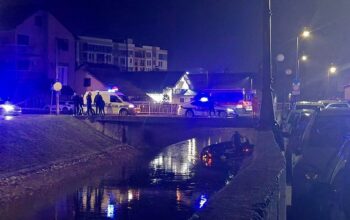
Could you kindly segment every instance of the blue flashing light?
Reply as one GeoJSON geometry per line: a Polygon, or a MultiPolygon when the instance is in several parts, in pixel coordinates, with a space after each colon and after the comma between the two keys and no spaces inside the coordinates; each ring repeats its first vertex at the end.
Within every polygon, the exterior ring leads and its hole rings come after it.
{"type": "Polygon", "coordinates": [[[109,204],[107,208],[107,218],[114,218],[115,213],[114,215],[114,213],[115,209],[113,204],[109,204]]]}
{"type": "Polygon", "coordinates": [[[208,97],[201,97],[200,100],[200,102],[208,102],[209,101],[208,97]]]}
{"type": "Polygon", "coordinates": [[[199,208],[201,208],[205,205],[208,200],[206,197],[206,195],[201,195],[200,198],[199,204],[199,208]]]}

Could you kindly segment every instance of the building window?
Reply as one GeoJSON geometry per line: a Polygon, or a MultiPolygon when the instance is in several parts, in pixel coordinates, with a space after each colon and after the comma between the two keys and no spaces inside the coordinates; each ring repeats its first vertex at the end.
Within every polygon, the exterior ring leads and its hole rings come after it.
{"type": "Polygon", "coordinates": [[[147,52],[146,55],[147,58],[151,58],[152,56],[153,55],[149,52],[147,52]]]}
{"type": "Polygon", "coordinates": [[[141,66],[145,66],[145,60],[141,60],[140,63],[141,66]]]}
{"type": "Polygon", "coordinates": [[[161,67],[164,66],[161,64],[163,64],[160,60],[158,64],[160,68],[161,67]]]}
{"type": "Polygon", "coordinates": [[[20,45],[29,45],[29,36],[27,35],[23,35],[19,34],[18,36],[17,34],[17,44],[20,45]]]}
{"type": "Polygon", "coordinates": [[[42,16],[35,16],[35,25],[39,27],[42,27],[43,23],[42,16]]]}
{"type": "Polygon", "coordinates": [[[147,66],[151,66],[152,64],[151,60],[147,60],[147,66]]]}
{"type": "Polygon", "coordinates": [[[86,87],[90,87],[91,85],[91,78],[84,78],[84,82],[83,86],[86,87]]]}
{"type": "Polygon", "coordinates": [[[94,62],[95,58],[95,55],[91,53],[88,53],[88,61],[90,62],[94,62]]]}
{"type": "Polygon", "coordinates": [[[159,60],[167,60],[167,54],[159,54],[159,60]]]}
{"type": "Polygon", "coordinates": [[[68,39],[57,38],[57,48],[58,50],[67,51],[69,50],[69,43],[68,39]]]}
{"type": "Polygon", "coordinates": [[[106,55],[106,60],[108,64],[111,64],[112,62],[112,55],[106,55]]]}
{"type": "Polygon", "coordinates": [[[29,70],[30,66],[30,61],[28,60],[19,60],[17,63],[17,69],[20,70],[29,70]]]}
{"type": "Polygon", "coordinates": [[[131,58],[129,61],[130,65],[131,64],[133,63],[133,59],[131,58]]]}
{"type": "Polygon", "coordinates": [[[104,54],[97,54],[97,62],[100,63],[105,63],[105,58],[104,54]]]}
{"type": "Polygon", "coordinates": [[[184,98],[180,98],[180,103],[184,103],[185,101],[185,99],[184,98]]]}
{"type": "Polygon", "coordinates": [[[63,85],[68,85],[68,65],[64,64],[61,64],[57,66],[56,70],[58,75],[58,79],[62,84],[63,85]]]}
{"type": "Polygon", "coordinates": [[[87,53],[82,53],[82,60],[85,61],[86,61],[88,57],[87,53]]]}

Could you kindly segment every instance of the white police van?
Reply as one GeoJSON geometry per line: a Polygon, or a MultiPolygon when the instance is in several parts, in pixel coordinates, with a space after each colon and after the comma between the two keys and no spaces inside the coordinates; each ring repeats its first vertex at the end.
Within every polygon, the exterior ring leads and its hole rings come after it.
{"type": "Polygon", "coordinates": [[[93,109],[95,110],[94,100],[97,94],[99,93],[102,97],[105,103],[105,114],[118,114],[124,116],[129,115],[133,115],[140,112],[138,108],[135,108],[135,105],[131,103],[130,102],[127,96],[120,92],[113,90],[110,90],[106,91],[87,91],[84,95],[84,112],[86,112],[87,108],[86,106],[87,102],[87,97],[90,92],[91,94],[93,109]]]}

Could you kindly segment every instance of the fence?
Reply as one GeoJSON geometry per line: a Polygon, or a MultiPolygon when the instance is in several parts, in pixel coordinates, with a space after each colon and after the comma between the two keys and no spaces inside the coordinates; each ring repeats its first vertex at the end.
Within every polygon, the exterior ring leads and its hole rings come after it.
{"type": "Polygon", "coordinates": [[[179,106],[178,104],[162,103],[143,102],[133,102],[133,103],[137,109],[138,107],[141,111],[140,114],[159,115],[177,115],[179,106]]]}

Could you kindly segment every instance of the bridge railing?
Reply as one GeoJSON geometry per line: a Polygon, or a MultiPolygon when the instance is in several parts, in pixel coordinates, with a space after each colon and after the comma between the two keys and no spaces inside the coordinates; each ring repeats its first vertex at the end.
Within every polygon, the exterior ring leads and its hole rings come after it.
{"type": "Polygon", "coordinates": [[[143,102],[133,102],[135,105],[135,107],[140,109],[141,110],[140,114],[159,115],[177,115],[179,106],[178,104],[162,103],[143,102]]]}

